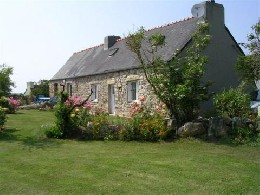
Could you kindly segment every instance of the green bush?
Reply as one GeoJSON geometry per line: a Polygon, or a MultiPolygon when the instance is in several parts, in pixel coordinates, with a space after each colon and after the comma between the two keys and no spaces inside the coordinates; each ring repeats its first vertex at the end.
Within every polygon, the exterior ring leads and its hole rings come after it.
{"type": "Polygon", "coordinates": [[[1,97],[0,100],[0,107],[5,108],[9,108],[9,102],[8,98],[4,97],[1,97]]]}
{"type": "Polygon", "coordinates": [[[63,134],[63,133],[60,129],[59,130],[55,124],[51,125],[42,126],[42,129],[45,134],[48,138],[62,138],[63,134]]]}
{"type": "Polygon", "coordinates": [[[83,130],[83,138],[89,140],[116,140],[120,139],[119,137],[122,126],[118,124],[125,120],[122,118],[117,118],[117,120],[113,120],[109,115],[103,112],[99,112],[94,115],[86,117],[88,119],[89,119],[87,124],[83,130]],[[117,123],[113,123],[116,121],[117,121],[117,123]]]}
{"type": "Polygon", "coordinates": [[[86,127],[89,123],[90,122],[92,121],[93,116],[89,113],[90,109],[84,107],[82,108],[76,108],[75,111],[76,115],[78,119],[78,122],[77,122],[79,126],[86,127]]]}
{"type": "Polygon", "coordinates": [[[104,113],[101,112],[93,116],[92,124],[93,134],[95,140],[104,140],[105,137],[108,136],[109,132],[108,131],[109,125],[108,114],[104,113]]]}
{"type": "Polygon", "coordinates": [[[242,127],[238,127],[234,129],[233,130],[231,134],[231,138],[233,143],[238,144],[251,144],[259,142],[260,143],[259,137],[260,139],[260,133],[259,129],[255,126],[244,126],[242,127]]]}
{"type": "Polygon", "coordinates": [[[70,113],[70,108],[61,101],[59,101],[55,107],[54,109],[54,113],[56,118],[55,124],[57,128],[61,133],[62,134],[61,138],[70,138],[75,137],[78,133],[78,128],[76,119],[77,119],[75,114],[74,113],[70,113]]]}
{"type": "Polygon", "coordinates": [[[235,117],[248,117],[250,112],[250,95],[248,94],[243,93],[242,89],[240,87],[238,88],[230,88],[229,90],[225,90],[222,92],[218,94],[213,98],[213,102],[216,110],[219,115],[224,116],[228,116],[232,118],[235,117]]]}
{"type": "Polygon", "coordinates": [[[7,116],[6,118],[6,113],[7,109],[6,108],[2,108],[0,105],[0,130],[3,130],[5,122],[6,122],[7,116]]]}
{"type": "Polygon", "coordinates": [[[49,127],[45,132],[45,133],[47,137],[60,138],[70,138],[78,136],[79,131],[77,118],[75,113],[70,110],[71,109],[67,104],[66,106],[65,102],[68,98],[67,94],[61,94],[61,97],[57,104],[55,105],[54,110],[54,114],[56,118],[54,125],[49,127]]]}

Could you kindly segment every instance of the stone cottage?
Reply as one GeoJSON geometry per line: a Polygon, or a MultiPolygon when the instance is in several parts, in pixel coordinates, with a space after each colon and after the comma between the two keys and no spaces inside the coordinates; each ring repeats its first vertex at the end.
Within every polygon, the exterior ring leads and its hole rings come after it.
{"type": "MultiPolygon", "coordinates": [[[[126,38],[122,39],[118,36],[107,36],[104,40],[104,44],[89,48],[73,54],[66,63],[53,77],[50,81],[50,96],[54,96],[64,88],[67,93],[74,96],[87,97],[90,93],[92,88],[93,92],[91,100],[95,106],[111,114],[123,115],[127,115],[130,103],[138,100],[138,97],[143,96],[149,97],[151,101],[157,102],[151,87],[146,80],[138,62],[133,54],[126,46],[126,38]]],[[[166,60],[171,60],[176,49],[183,50],[191,41],[192,34],[196,29],[196,24],[206,20],[210,26],[211,43],[206,48],[205,53],[208,57],[208,63],[206,66],[207,71],[203,79],[214,81],[210,92],[217,92],[225,88],[238,85],[238,79],[235,71],[234,66],[239,55],[245,55],[224,23],[224,5],[218,4],[211,0],[200,3],[193,6],[192,11],[193,17],[189,18],[152,29],[146,31],[147,34],[160,33],[165,35],[166,46],[163,49],[163,54],[166,60]]]]}

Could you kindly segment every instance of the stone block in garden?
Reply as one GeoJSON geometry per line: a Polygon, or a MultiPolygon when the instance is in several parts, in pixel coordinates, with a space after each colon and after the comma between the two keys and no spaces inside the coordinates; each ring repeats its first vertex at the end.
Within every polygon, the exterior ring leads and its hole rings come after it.
{"type": "Polygon", "coordinates": [[[210,117],[209,123],[208,136],[210,137],[214,136],[215,137],[219,137],[227,135],[227,134],[231,129],[232,124],[232,120],[230,118],[226,117],[212,117],[211,119],[210,117]]]}
{"type": "Polygon", "coordinates": [[[192,137],[196,136],[203,135],[206,131],[202,123],[194,122],[196,123],[190,122],[188,122],[183,125],[183,126],[179,128],[177,132],[178,136],[185,138],[186,137],[192,137]]]}

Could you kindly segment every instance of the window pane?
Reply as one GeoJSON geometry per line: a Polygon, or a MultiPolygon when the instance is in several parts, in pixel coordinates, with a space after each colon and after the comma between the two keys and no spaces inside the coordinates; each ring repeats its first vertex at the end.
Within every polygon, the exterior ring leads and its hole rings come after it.
{"type": "Polygon", "coordinates": [[[69,89],[69,95],[72,96],[72,84],[70,84],[69,89]]]}
{"type": "Polygon", "coordinates": [[[91,89],[93,93],[92,92],[91,100],[94,100],[98,98],[97,95],[97,85],[91,85],[91,89]]]}
{"type": "Polygon", "coordinates": [[[54,95],[57,95],[58,91],[58,83],[54,83],[54,95]]]}
{"type": "Polygon", "coordinates": [[[127,84],[127,102],[131,102],[132,100],[131,88],[131,84],[129,81],[127,84]]]}
{"type": "Polygon", "coordinates": [[[127,101],[129,102],[133,102],[131,101],[137,100],[137,95],[138,97],[137,93],[138,85],[137,81],[131,81],[133,82],[128,82],[127,85],[127,101]]]}
{"type": "Polygon", "coordinates": [[[132,82],[131,84],[131,88],[132,100],[136,100],[136,82],[132,82]]]}

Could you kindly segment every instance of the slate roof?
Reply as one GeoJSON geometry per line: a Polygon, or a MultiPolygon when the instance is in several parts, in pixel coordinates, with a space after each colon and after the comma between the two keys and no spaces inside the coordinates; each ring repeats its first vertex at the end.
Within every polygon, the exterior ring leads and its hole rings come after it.
{"type": "MultiPolygon", "coordinates": [[[[51,80],[57,80],[80,77],[118,71],[136,68],[140,66],[134,55],[126,46],[126,38],[117,41],[112,47],[107,50],[104,50],[104,45],[102,44],[98,46],[92,47],[73,54],[68,60],[64,66],[55,74],[51,80]],[[108,55],[114,52],[116,52],[111,56],[108,55]]],[[[176,22],[167,24],[163,26],[157,27],[146,31],[146,35],[158,33],[165,35],[166,46],[162,50],[164,60],[170,60],[177,48],[178,49],[182,50],[185,46],[191,39],[192,34],[195,30],[198,18],[188,18],[181,21],[176,22]]]]}

